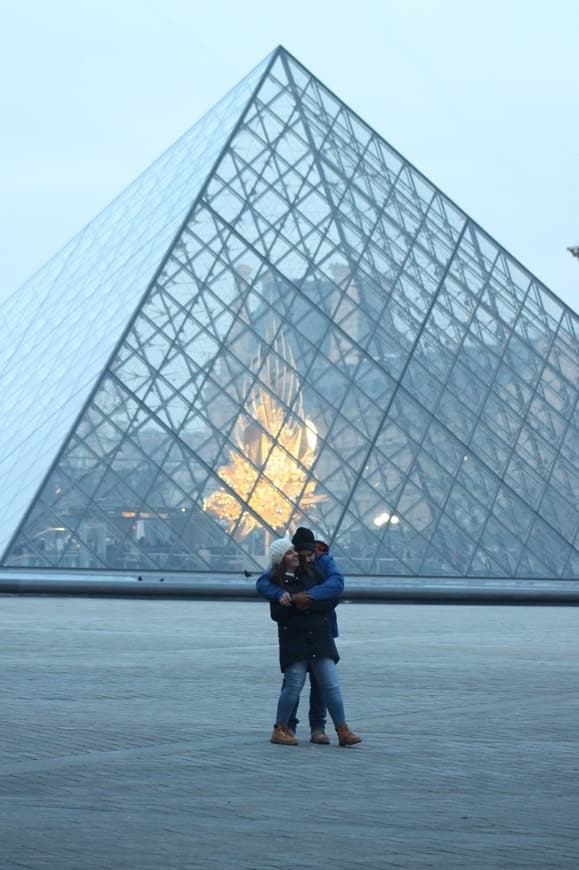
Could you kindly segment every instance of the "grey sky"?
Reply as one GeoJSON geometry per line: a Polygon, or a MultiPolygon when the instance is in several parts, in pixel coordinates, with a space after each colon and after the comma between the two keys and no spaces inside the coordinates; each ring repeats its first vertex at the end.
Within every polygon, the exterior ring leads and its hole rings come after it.
{"type": "Polygon", "coordinates": [[[259,0],[0,0],[0,233],[2,261],[1,298],[12,292],[271,50],[280,42],[576,311],[579,307],[579,263],[565,249],[579,242],[578,114],[577,110],[579,6],[574,0],[487,0],[483,3],[435,0],[293,0],[287,3],[259,0]]]}

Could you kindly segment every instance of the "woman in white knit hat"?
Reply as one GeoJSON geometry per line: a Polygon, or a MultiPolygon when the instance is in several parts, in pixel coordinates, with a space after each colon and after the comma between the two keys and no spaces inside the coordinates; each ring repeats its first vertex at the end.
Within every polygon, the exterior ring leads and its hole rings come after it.
{"type": "Polygon", "coordinates": [[[309,582],[316,582],[307,577],[301,578],[297,573],[299,562],[297,554],[289,538],[281,538],[273,541],[270,548],[272,582],[280,587],[279,599],[270,603],[271,618],[278,624],[280,666],[284,676],[271,742],[284,745],[298,745],[298,741],[288,727],[288,721],[297,704],[309,668],[313,671],[322,691],[329,712],[337,732],[340,746],[350,746],[361,742],[361,738],[350,729],[346,722],[342,697],[336,667],[339,657],[332,634],[330,615],[338,600],[322,601],[312,600],[310,608],[305,612],[292,605],[292,595],[307,590],[309,582]]]}

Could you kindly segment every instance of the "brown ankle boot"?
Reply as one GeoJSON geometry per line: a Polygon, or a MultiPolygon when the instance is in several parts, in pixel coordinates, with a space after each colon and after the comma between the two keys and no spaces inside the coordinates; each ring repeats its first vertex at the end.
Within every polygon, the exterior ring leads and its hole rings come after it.
{"type": "Polygon", "coordinates": [[[294,746],[298,745],[298,741],[292,734],[286,723],[277,723],[274,727],[271,739],[271,742],[275,744],[294,746]]]}
{"type": "Polygon", "coordinates": [[[330,741],[323,728],[316,728],[311,730],[311,743],[319,745],[329,745],[330,741]]]}
{"type": "Polygon", "coordinates": [[[363,739],[353,732],[346,723],[344,723],[336,727],[340,746],[352,746],[361,742],[363,739]]]}

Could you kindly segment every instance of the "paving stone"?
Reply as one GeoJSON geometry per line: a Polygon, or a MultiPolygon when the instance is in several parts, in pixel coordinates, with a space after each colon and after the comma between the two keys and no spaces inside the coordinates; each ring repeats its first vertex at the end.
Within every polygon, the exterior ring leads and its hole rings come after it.
{"type": "Polygon", "coordinates": [[[163,868],[286,870],[293,868],[392,868],[574,870],[579,866],[578,637],[579,610],[570,608],[342,604],[340,608],[340,673],[349,721],[365,740],[353,749],[312,746],[307,739],[305,696],[297,748],[275,747],[269,741],[280,679],[274,625],[262,603],[0,596],[2,712],[0,719],[0,867],[36,870],[155,870],[163,868]]]}

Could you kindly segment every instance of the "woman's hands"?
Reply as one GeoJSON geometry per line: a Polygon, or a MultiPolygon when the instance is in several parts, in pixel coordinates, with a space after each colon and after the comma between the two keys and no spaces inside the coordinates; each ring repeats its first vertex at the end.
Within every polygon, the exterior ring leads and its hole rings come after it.
{"type": "Polygon", "coordinates": [[[298,610],[303,611],[308,610],[312,601],[315,600],[306,592],[300,592],[296,593],[292,596],[289,592],[285,591],[279,599],[279,603],[286,607],[296,606],[298,610]]]}
{"type": "Polygon", "coordinates": [[[292,596],[292,603],[296,606],[298,610],[302,611],[307,611],[310,607],[312,601],[314,601],[313,597],[306,591],[302,591],[297,593],[292,596]]]}

